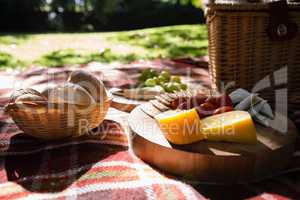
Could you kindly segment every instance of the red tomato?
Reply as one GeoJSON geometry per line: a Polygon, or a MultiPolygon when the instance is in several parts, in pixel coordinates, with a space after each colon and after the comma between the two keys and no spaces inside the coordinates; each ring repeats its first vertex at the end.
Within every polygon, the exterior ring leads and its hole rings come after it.
{"type": "Polygon", "coordinates": [[[178,98],[176,98],[176,99],[172,101],[170,105],[171,109],[175,109],[179,108],[181,104],[186,103],[188,98],[180,97],[178,98]]]}
{"type": "Polygon", "coordinates": [[[215,115],[227,112],[232,111],[233,111],[233,107],[231,106],[224,106],[222,107],[221,107],[217,109],[213,112],[213,115],[215,115]]]}
{"type": "Polygon", "coordinates": [[[205,102],[207,98],[208,97],[203,94],[197,94],[196,96],[188,98],[187,101],[187,102],[189,109],[191,109],[201,105],[201,104],[205,103],[205,102]]]}
{"type": "Polygon", "coordinates": [[[206,101],[207,102],[209,102],[217,106],[218,107],[229,106],[233,107],[231,106],[233,105],[231,100],[229,96],[225,94],[222,95],[214,96],[209,97],[206,101]]]}
{"type": "Polygon", "coordinates": [[[186,110],[187,109],[191,109],[199,106],[204,103],[207,99],[208,97],[204,94],[203,94],[200,93],[195,96],[191,97],[181,97],[177,98],[170,103],[170,107],[173,109],[182,109],[186,110]]]}
{"type": "Polygon", "coordinates": [[[196,108],[200,118],[206,117],[212,115],[215,109],[217,109],[217,107],[211,103],[207,102],[202,104],[196,108]]]}
{"type": "Polygon", "coordinates": [[[200,105],[204,103],[205,103],[205,102],[208,97],[204,94],[198,93],[194,98],[198,105],[200,105]]]}
{"type": "Polygon", "coordinates": [[[177,108],[177,109],[186,110],[190,109],[187,103],[188,102],[184,102],[180,104],[177,108]]]}

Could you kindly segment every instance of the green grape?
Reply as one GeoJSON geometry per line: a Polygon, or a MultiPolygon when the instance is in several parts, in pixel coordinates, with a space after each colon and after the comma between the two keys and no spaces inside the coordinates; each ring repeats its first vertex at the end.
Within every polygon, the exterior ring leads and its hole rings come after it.
{"type": "Polygon", "coordinates": [[[152,69],[150,69],[150,78],[156,77],[159,76],[159,73],[156,71],[152,69]]]}
{"type": "Polygon", "coordinates": [[[173,82],[181,83],[181,78],[178,76],[172,76],[171,79],[172,83],[173,82]]]}
{"type": "Polygon", "coordinates": [[[175,91],[177,91],[181,90],[181,84],[176,82],[174,82],[172,83],[172,87],[173,87],[175,91]]]}
{"type": "Polygon", "coordinates": [[[182,90],[187,90],[187,85],[182,83],[181,82],[180,87],[182,90]]]}
{"type": "Polygon", "coordinates": [[[152,78],[148,79],[145,81],[145,86],[149,87],[153,87],[156,86],[156,81],[152,78]]]}
{"type": "Polygon", "coordinates": [[[166,81],[170,81],[171,75],[170,77],[170,73],[164,70],[164,71],[161,72],[161,76],[165,78],[166,81]]]}
{"type": "Polygon", "coordinates": [[[150,71],[150,69],[147,69],[143,71],[139,77],[139,81],[141,82],[145,82],[148,78],[150,71]]]}
{"type": "Polygon", "coordinates": [[[154,77],[152,78],[155,82],[157,86],[159,84],[159,80],[158,77],[154,77]]]}
{"type": "Polygon", "coordinates": [[[159,74],[158,80],[158,82],[161,86],[163,83],[167,83],[168,81],[164,76],[160,75],[159,74]]]}
{"type": "Polygon", "coordinates": [[[170,93],[181,90],[180,84],[178,83],[176,83],[172,82],[174,83],[169,82],[169,83],[164,84],[164,88],[166,92],[170,93]]]}
{"type": "Polygon", "coordinates": [[[158,76],[158,72],[152,69],[146,69],[146,71],[145,69],[139,77],[139,82],[142,83],[146,81],[151,78],[156,77],[158,76]]]}
{"type": "Polygon", "coordinates": [[[169,92],[169,83],[163,83],[162,86],[166,92],[169,92]]]}

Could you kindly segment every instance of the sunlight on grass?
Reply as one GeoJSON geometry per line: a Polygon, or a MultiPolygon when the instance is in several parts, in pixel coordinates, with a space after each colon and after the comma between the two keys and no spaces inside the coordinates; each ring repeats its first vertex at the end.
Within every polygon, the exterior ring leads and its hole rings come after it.
{"type": "Polygon", "coordinates": [[[94,61],[108,63],[115,62],[128,63],[136,60],[143,59],[186,57],[194,57],[207,55],[208,42],[206,25],[182,25],[178,26],[172,26],[120,32],[80,33],[56,33],[34,34],[18,34],[0,35],[0,52],[6,53],[0,57],[0,67],[14,67],[18,65],[36,64],[48,67],[60,66],[76,64],[83,64],[94,61]]]}
{"type": "Polygon", "coordinates": [[[9,45],[18,45],[23,43],[33,38],[32,37],[30,34],[10,34],[8,35],[0,34],[0,44],[9,45]]]}
{"type": "Polygon", "coordinates": [[[86,58],[75,51],[76,50],[70,49],[65,49],[67,50],[62,50],[51,52],[50,53],[43,56],[39,59],[33,62],[36,64],[52,67],[61,67],[64,65],[77,64],[81,64],[86,63],[86,58]]]}
{"type": "Polygon", "coordinates": [[[208,44],[207,37],[207,30],[205,25],[186,25],[180,26],[158,28],[141,30],[136,31],[124,32],[119,33],[109,38],[111,40],[115,42],[122,42],[136,46],[142,47],[146,49],[151,57],[171,57],[194,56],[201,56],[207,54],[207,48],[208,44]]]}
{"type": "Polygon", "coordinates": [[[12,68],[25,66],[23,65],[25,64],[20,61],[16,59],[12,56],[9,54],[2,52],[0,52],[0,69],[3,68],[12,68]]]}
{"type": "Polygon", "coordinates": [[[108,48],[103,51],[104,52],[98,53],[94,53],[87,55],[88,61],[91,62],[93,61],[105,63],[117,62],[124,63],[129,63],[142,58],[138,56],[139,55],[133,53],[127,54],[121,54],[113,53],[110,48],[109,50],[108,48]]]}
{"type": "Polygon", "coordinates": [[[43,56],[39,59],[33,62],[36,64],[44,66],[53,67],[61,67],[65,65],[81,64],[85,64],[96,61],[96,62],[107,63],[116,62],[125,63],[129,63],[138,59],[138,57],[134,54],[129,54],[125,55],[121,54],[117,54],[113,53],[110,49],[105,49],[103,52],[99,53],[98,52],[87,54],[83,54],[79,52],[74,49],[64,49],[66,50],[61,50],[52,52],[43,56]]]}

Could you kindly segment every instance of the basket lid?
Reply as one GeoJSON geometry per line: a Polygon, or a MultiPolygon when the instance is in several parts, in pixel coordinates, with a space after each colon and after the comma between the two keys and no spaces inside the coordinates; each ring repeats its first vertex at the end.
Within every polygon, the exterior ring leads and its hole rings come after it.
{"type": "MultiPolygon", "coordinates": [[[[272,2],[274,2],[274,0],[206,0],[205,5],[210,8],[225,10],[268,10],[269,8],[269,4],[272,2]]],[[[300,0],[283,0],[286,1],[289,9],[299,9],[300,7],[300,0]]]]}

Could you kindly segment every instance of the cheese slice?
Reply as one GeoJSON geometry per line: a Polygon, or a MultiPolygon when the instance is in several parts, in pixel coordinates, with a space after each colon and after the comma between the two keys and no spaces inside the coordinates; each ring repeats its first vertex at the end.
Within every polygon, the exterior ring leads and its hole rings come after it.
{"type": "Polygon", "coordinates": [[[192,110],[179,111],[173,110],[165,112],[155,116],[161,130],[165,136],[168,141],[174,144],[188,144],[203,140],[221,142],[232,142],[250,144],[254,144],[257,142],[256,129],[251,117],[249,113],[244,111],[233,111],[207,117],[200,120],[196,109],[190,109],[192,110]]]}
{"type": "Polygon", "coordinates": [[[195,142],[204,139],[204,137],[202,133],[201,132],[201,121],[195,108],[190,110],[180,111],[173,111],[175,110],[165,112],[160,114],[156,116],[155,117],[159,124],[159,126],[168,141],[174,144],[187,144],[195,142]]]}
{"type": "Polygon", "coordinates": [[[249,113],[244,111],[232,111],[212,116],[202,119],[202,125],[201,132],[204,136],[206,140],[211,141],[217,141],[236,142],[241,143],[252,144],[257,142],[256,129],[251,117],[249,113]]]}

